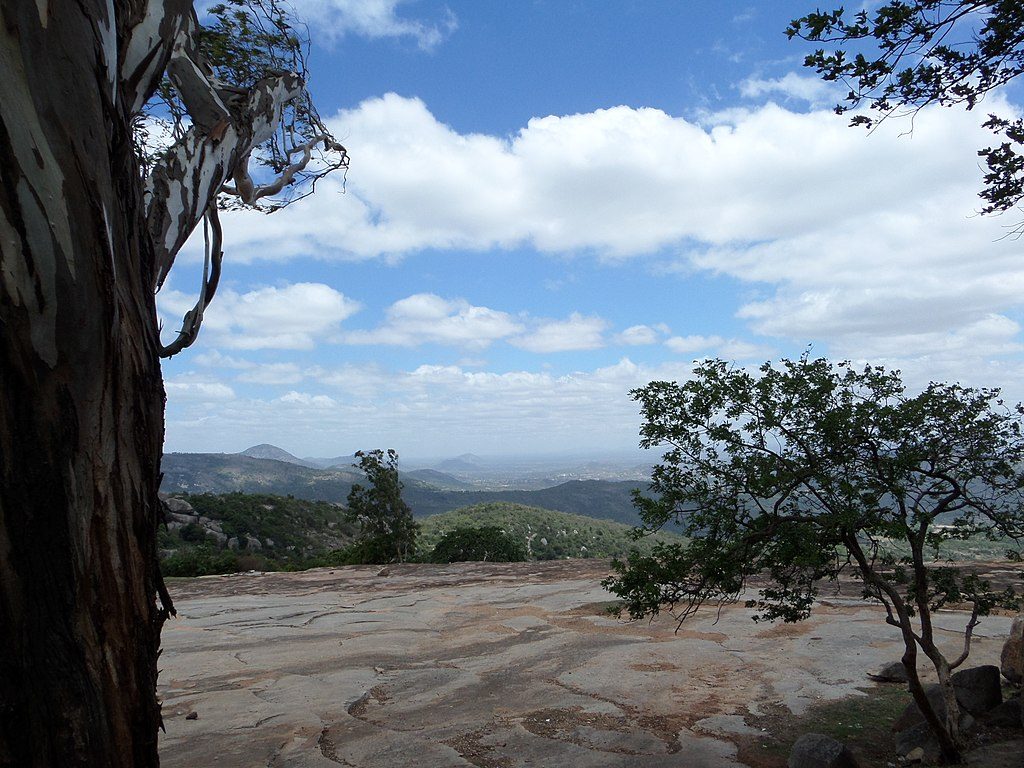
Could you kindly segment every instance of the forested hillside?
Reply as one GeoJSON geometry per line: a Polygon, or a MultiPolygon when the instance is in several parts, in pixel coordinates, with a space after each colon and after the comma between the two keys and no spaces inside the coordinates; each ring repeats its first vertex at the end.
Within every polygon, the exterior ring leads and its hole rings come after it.
{"type": "Polygon", "coordinates": [[[630,535],[632,528],[619,523],[508,502],[493,502],[465,507],[449,512],[429,517],[421,521],[420,547],[423,552],[429,552],[444,534],[457,528],[497,527],[523,543],[530,559],[543,560],[567,558],[594,558],[623,557],[633,550],[648,553],[655,543],[672,541],[681,542],[681,538],[673,534],[661,533],[636,541],[630,535]]]}
{"type": "MultiPolygon", "coordinates": [[[[164,456],[162,467],[164,474],[162,490],[167,493],[267,493],[304,499],[344,503],[353,483],[363,480],[361,474],[351,467],[317,469],[277,460],[256,458],[235,454],[194,454],[172,453],[164,456]]],[[[497,502],[508,502],[614,521],[632,526],[640,522],[630,497],[633,489],[645,486],[640,481],[578,480],[539,490],[474,491],[440,487],[422,478],[434,479],[430,473],[401,474],[405,487],[402,495],[417,517],[425,517],[466,506],[497,502]]]]}

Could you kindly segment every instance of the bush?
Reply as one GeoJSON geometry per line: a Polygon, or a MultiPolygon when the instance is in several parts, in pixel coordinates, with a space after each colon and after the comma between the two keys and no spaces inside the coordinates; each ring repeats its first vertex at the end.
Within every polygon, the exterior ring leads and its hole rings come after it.
{"type": "Polygon", "coordinates": [[[236,555],[231,551],[218,552],[207,545],[182,548],[161,562],[161,571],[166,576],[198,576],[214,574],[232,573],[240,570],[236,555]]]}
{"type": "Polygon", "coordinates": [[[445,563],[475,561],[506,562],[522,562],[528,558],[524,545],[496,526],[487,526],[478,528],[459,527],[445,534],[432,550],[429,559],[435,563],[445,563]]]}
{"type": "Polygon", "coordinates": [[[186,542],[195,543],[202,543],[206,537],[206,532],[204,528],[196,523],[189,523],[180,529],[179,534],[181,540],[186,542]]]}

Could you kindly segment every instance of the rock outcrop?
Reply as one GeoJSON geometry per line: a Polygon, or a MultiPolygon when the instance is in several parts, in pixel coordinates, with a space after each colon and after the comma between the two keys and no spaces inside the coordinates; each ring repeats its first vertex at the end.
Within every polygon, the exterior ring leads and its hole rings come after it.
{"type": "Polygon", "coordinates": [[[1024,685],[1024,612],[1015,618],[1011,626],[1010,634],[1003,647],[1000,662],[1001,674],[1014,685],[1024,685]]]}
{"type": "Polygon", "coordinates": [[[794,745],[788,760],[788,768],[859,768],[859,764],[848,748],[840,742],[823,734],[809,733],[800,737],[794,745]]]}

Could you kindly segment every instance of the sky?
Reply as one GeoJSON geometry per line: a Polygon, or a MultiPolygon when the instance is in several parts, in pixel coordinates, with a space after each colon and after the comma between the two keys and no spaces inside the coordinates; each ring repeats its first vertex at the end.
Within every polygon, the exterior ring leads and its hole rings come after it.
{"type": "MultiPolygon", "coordinates": [[[[993,142],[981,125],[989,111],[1017,115],[1018,92],[993,93],[974,112],[934,107],[866,132],[831,111],[843,93],[801,66],[812,45],[785,37],[788,21],[816,8],[811,2],[605,0],[293,0],[311,35],[310,88],[321,114],[352,157],[350,170],[321,181],[314,195],[271,215],[248,211],[224,213],[224,275],[196,345],[163,364],[167,397],[166,451],[235,452],[268,441],[300,456],[340,456],[360,449],[395,448],[401,456],[612,454],[636,449],[641,418],[629,391],[653,380],[685,380],[695,360],[718,356],[741,366],[810,354],[899,368],[912,390],[935,380],[1002,388],[1008,400],[1024,400],[1024,242],[1009,235],[1022,215],[981,216],[979,149],[993,142]]],[[[167,339],[195,300],[201,272],[202,238],[191,239],[157,300],[167,339]]]]}

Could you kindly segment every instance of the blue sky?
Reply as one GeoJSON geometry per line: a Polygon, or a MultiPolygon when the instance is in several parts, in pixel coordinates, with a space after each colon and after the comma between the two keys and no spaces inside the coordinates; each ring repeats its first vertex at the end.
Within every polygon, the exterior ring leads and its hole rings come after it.
{"type": "MultiPolygon", "coordinates": [[[[168,451],[237,451],[257,442],[272,442],[300,455],[334,456],[368,448],[394,447],[405,457],[487,454],[624,451],[636,447],[639,419],[628,391],[653,379],[685,379],[695,358],[718,355],[744,366],[804,351],[899,367],[913,387],[935,379],[1003,387],[1010,399],[1024,399],[1020,322],[1024,273],[1021,241],[1003,236],[1017,218],[976,216],[981,175],[975,151],[990,140],[979,126],[987,110],[1017,113],[1015,94],[993,95],[978,113],[927,109],[910,122],[889,122],[870,135],[830,112],[837,94],[800,67],[809,45],[785,39],[787,21],[814,7],[804,2],[434,2],[430,0],[294,0],[313,37],[311,90],[323,115],[352,157],[346,185],[330,177],[314,196],[270,216],[250,212],[225,214],[225,276],[197,344],[166,364],[168,451]]],[[[190,304],[198,278],[199,243],[191,242],[157,301],[167,330],[190,304]]]]}

